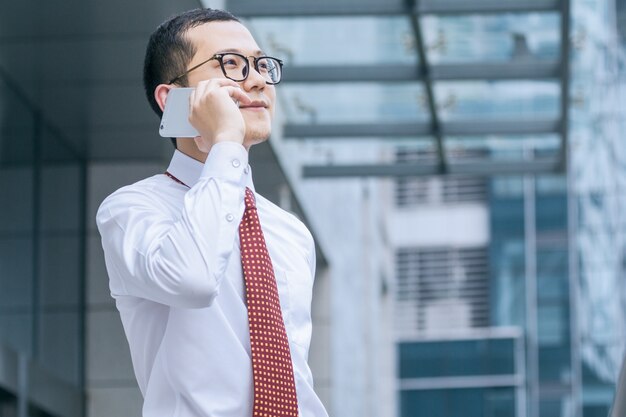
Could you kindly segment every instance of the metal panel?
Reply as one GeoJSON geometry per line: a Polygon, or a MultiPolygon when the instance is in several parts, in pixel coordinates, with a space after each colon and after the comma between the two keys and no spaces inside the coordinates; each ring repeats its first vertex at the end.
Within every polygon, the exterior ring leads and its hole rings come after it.
{"type": "MultiPolygon", "coordinates": [[[[538,313],[537,272],[536,217],[536,182],[534,177],[526,175],[523,182],[524,192],[523,196],[524,230],[524,287],[525,305],[524,312],[526,332],[526,344],[527,400],[528,416],[538,416],[540,408],[539,389],[539,368],[538,313]]],[[[525,155],[528,159],[532,152],[526,149],[525,155]]]]}
{"type": "MultiPolygon", "coordinates": [[[[304,166],[302,171],[304,178],[364,177],[401,177],[427,175],[441,175],[438,164],[418,163],[420,164],[392,164],[340,165],[330,165],[304,166]]],[[[562,167],[558,160],[551,159],[524,162],[506,161],[478,161],[450,163],[446,174],[455,175],[473,175],[480,176],[555,173],[560,172],[562,167]]]]}
{"type": "MultiPolygon", "coordinates": [[[[325,0],[313,2],[288,0],[255,1],[251,0],[229,0],[227,4],[227,9],[236,15],[242,17],[279,17],[283,18],[297,16],[375,16],[404,15],[407,11],[404,2],[399,0],[367,1],[333,1],[325,0]]],[[[482,14],[493,13],[555,12],[559,10],[560,0],[520,0],[510,1],[488,0],[475,0],[470,2],[466,0],[424,0],[418,6],[418,13],[445,15],[478,13],[482,14]]]]}
{"type": "Polygon", "coordinates": [[[414,247],[405,247],[397,249],[395,258],[396,272],[396,307],[395,332],[398,337],[422,332],[429,333],[441,331],[440,323],[450,323],[445,329],[462,331],[472,328],[486,328],[489,323],[489,283],[487,278],[488,260],[487,248],[483,246],[458,248],[453,246],[432,248],[414,247]],[[407,323],[402,319],[406,308],[415,313],[410,315],[416,320],[407,323]],[[445,309],[437,308],[446,305],[445,309]]]}
{"type": "Polygon", "coordinates": [[[559,133],[562,125],[561,121],[557,119],[539,120],[518,118],[520,119],[486,121],[448,122],[443,125],[443,130],[444,134],[449,136],[464,135],[487,135],[491,134],[510,135],[518,135],[540,134],[559,133]]]}
{"type": "Polygon", "coordinates": [[[56,415],[70,417],[82,415],[82,393],[77,389],[64,382],[53,377],[33,363],[28,366],[29,372],[28,382],[29,384],[29,401],[38,408],[42,410],[48,411],[56,415]]]}
{"type": "MultiPolygon", "coordinates": [[[[433,81],[430,72],[430,68],[422,29],[420,16],[416,13],[411,13],[410,19],[415,41],[415,47],[419,57],[420,70],[423,75],[424,88],[431,117],[430,121],[432,133],[436,141],[436,148],[438,163],[438,171],[442,173],[446,173],[448,168],[447,157],[444,145],[443,131],[438,113],[438,107],[434,96],[433,81]]],[[[408,0],[410,5],[410,10],[416,10],[417,0],[408,0]]]]}
{"type": "Polygon", "coordinates": [[[18,390],[18,357],[17,353],[2,346],[0,346],[0,388],[15,394],[18,390]]]}
{"type": "Polygon", "coordinates": [[[284,72],[282,82],[401,82],[421,80],[422,75],[419,69],[416,65],[399,64],[386,66],[382,64],[374,65],[316,66],[298,66],[292,67],[286,66],[284,72]]]}
{"type": "Polygon", "coordinates": [[[475,0],[471,1],[461,0],[422,0],[418,6],[418,12],[425,14],[435,14],[439,15],[458,14],[481,14],[504,13],[550,12],[559,12],[560,0],[515,0],[511,1],[495,0],[475,0]]]}
{"type": "MultiPolygon", "coordinates": [[[[499,327],[491,327],[467,329],[459,331],[443,331],[435,333],[425,333],[415,334],[411,336],[398,336],[395,341],[399,343],[406,342],[426,342],[449,341],[463,341],[487,339],[511,339],[522,340],[523,332],[519,327],[513,326],[503,326],[499,327]]],[[[518,371],[523,373],[523,366],[518,371]]]]}
{"type": "MultiPolygon", "coordinates": [[[[283,133],[285,138],[350,138],[383,137],[381,138],[433,136],[432,127],[429,122],[384,122],[386,123],[356,124],[286,124],[283,133]]],[[[452,136],[471,135],[477,136],[494,134],[509,135],[550,134],[561,132],[561,121],[557,119],[535,120],[526,120],[515,119],[511,120],[475,121],[466,121],[446,122],[442,124],[442,131],[444,135],[452,136]]]]}
{"type": "Polygon", "coordinates": [[[328,137],[356,138],[371,137],[412,136],[426,136],[431,134],[431,128],[429,123],[408,123],[376,123],[368,124],[364,123],[356,124],[289,124],[285,125],[283,134],[285,138],[328,137]]]}
{"type": "Polygon", "coordinates": [[[53,415],[68,417],[77,417],[81,415],[83,395],[81,391],[60,380],[51,376],[38,365],[30,360],[23,352],[19,354],[8,348],[0,346],[0,388],[18,397],[18,403],[22,404],[21,409],[25,416],[25,411],[28,406],[34,406],[38,409],[53,415]]]}
{"type": "MultiPolygon", "coordinates": [[[[422,81],[424,77],[423,73],[417,65],[400,64],[387,66],[377,64],[373,65],[319,66],[302,66],[286,67],[282,82],[299,82],[303,83],[330,82],[395,82],[422,81]]],[[[430,67],[430,76],[433,81],[478,80],[487,80],[491,81],[504,80],[543,80],[558,79],[561,71],[561,64],[557,61],[538,61],[522,62],[524,63],[494,63],[486,62],[482,63],[450,64],[434,65],[430,67]]]]}
{"type": "Polygon", "coordinates": [[[561,159],[564,166],[567,162],[567,158],[569,111],[570,102],[569,95],[570,74],[569,69],[570,41],[570,0],[562,0],[561,17],[561,75],[561,118],[564,120],[561,128],[561,159]]]}
{"type": "Polygon", "coordinates": [[[411,207],[426,204],[449,204],[475,202],[484,202],[487,197],[487,182],[484,178],[476,177],[463,177],[455,176],[442,179],[438,178],[404,178],[396,180],[395,189],[395,202],[397,207],[411,207]]]}
{"type": "Polygon", "coordinates": [[[406,8],[402,0],[390,0],[378,1],[374,0],[352,1],[332,1],[328,0],[314,1],[280,0],[268,0],[264,1],[252,0],[228,0],[226,8],[232,13],[240,17],[273,17],[316,16],[378,16],[401,15],[406,14],[406,8]]]}
{"type": "MultiPolygon", "coordinates": [[[[561,161],[567,174],[568,189],[567,208],[569,241],[568,246],[568,264],[569,268],[568,279],[570,311],[578,311],[580,280],[579,266],[580,264],[578,243],[576,238],[578,234],[577,228],[579,220],[578,213],[578,199],[575,191],[576,175],[571,167],[570,162],[572,157],[569,145],[570,69],[570,56],[571,46],[570,42],[571,22],[571,0],[562,0],[561,12],[561,116],[563,120],[561,136],[561,161]]],[[[578,314],[570,314],[571,376],[571,397],[572,409],[571,413],[573,417],[581,417],[583,413],[582,386],[583,382],[581,352],[581,335],[578,314]]],[[[620,391],[620,387],[616,387],[616,395],[620,391]]],[[[619,414],[611,414],[611,417],[617,417],[619,414]]],[[[624,392],[623,383],[621,391],[624,392]]],[[[622,415],[626,415],[623,411],[622,415]]]]}
{"type": "Polygon", "coordinates": [[[555,79],[559,78],[560,70],[560,62],[552,60],[531,60],[529,61],[509,63],[507,62],[499,63],[485,62],[481,63],[445,64],[435,65],[431,67],[431,75],[432,79],[437,81],[458,80],[524,80],[555,79]]]}
{"type": "Polygon", "coordinates": [[[430,378],[410,378],[402,379],[398,382],[400,390],[428,390],[481,388],[502,387],[515,387],[523,385],[525,379],[520,375],[488,375],[484,376],[479,376],[436,377],[430,378]]]}

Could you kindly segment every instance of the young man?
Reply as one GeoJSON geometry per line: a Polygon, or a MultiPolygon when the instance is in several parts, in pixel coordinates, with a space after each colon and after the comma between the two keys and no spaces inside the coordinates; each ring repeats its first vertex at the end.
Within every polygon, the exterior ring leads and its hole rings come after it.
{"type": "Polygon", "coordinates": [[[190,101],[190,120],[201,136],[175,139],[177,149],[165,174],[159,174],[122,188],[108,197],[98,209],[97,224],[101,234],[112,295],[116,301],[130,347],[136,377],[144,398],[143,417],[210,417],[286,416],[319,417],[328,415],[314,391],[311,373],[306,361],[311,338],[311,298],[315,266],[314,242],[303,223],[254,192],[251,169],[248,164],[248,148],[269,138],[275,102],[275,86],[280,80],[281,61],[264,55],[249,32],[233,15],[219,10],[201,9],[184,13],[163,23],[150,38],[145,61],[144,80],[148,99],[159,116],[172,89],[187,86],[197,88],[190,101]]]}

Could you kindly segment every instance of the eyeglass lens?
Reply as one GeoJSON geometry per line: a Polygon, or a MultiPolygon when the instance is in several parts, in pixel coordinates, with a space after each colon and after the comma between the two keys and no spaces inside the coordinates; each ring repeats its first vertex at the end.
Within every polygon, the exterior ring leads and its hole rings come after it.
{"type": "MultiPolygon", "coordinates": [[[[237,54],[224,54],[222,57],[223,68],[227,77],[237,81],[241,81],[247,78],[249,70],[249,62],[247,58],[237,54]]],[[[268,82],[273,84],[279,82],[281,76],[279,63],[275,59],[265,57],[257,60],[258,71],[264,78],[268,82]]]]}

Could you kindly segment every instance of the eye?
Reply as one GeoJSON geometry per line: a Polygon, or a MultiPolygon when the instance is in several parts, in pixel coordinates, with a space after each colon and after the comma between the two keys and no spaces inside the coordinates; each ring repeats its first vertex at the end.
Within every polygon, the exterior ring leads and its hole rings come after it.
{"type": "Polygon", "coordinates": [[[240,66],[246,65],[244,61],[241,57],[234,54],[226,54],[222,56],[222,65],[228,68],[232,69],[242,67],[240,66]]]}
{"type": "Polygon", "coordinates": [[[224,58],[222,61],[224,65],[233,66],[237,66],[238,64],[237,60],[233,58],[224,58]]]}
{"type": "Polygon", "coordinates": [[[277,64],[273,59],[267,58],[265,58],[258,61],[258,68],[259,72],[267,73],[270,72],[276,71],[277,65],[277,64]]]}

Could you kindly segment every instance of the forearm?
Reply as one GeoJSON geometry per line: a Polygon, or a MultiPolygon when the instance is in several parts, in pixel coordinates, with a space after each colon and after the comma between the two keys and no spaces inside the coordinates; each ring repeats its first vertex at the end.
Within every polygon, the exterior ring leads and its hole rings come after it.
{"type": "Polygon", "coordinates": [[[243,213],[243,195],[245,188],[242,171],[247,162],[247,154],[240,145],[219,147],[207,159],[201,178],[184,196],[184,202],[178,217],[173,217],[160,207],[163,203],[148,193],[134,190],[122,189],[104,202],[98,213],[98,224],[102,237],[113,290],[121,295],[130,295],[148,299],[169,305],[193,308],[209,306],[218,293],[221,280],[235,245],[239,220],[243,213]],[[233,165],[233,157],[240,161],[233,165]]]}

